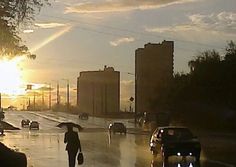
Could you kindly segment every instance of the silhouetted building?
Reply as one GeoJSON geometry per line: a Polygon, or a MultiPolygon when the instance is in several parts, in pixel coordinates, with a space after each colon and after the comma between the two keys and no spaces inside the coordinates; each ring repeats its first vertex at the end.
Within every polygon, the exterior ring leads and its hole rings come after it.
{"type": "Polygon", "coordinates": [[[151,104],[158,95],[159,90],[166,86],[173,77],[173,63],[174,41],[163,41],[162,43],[154,44],[151,43],[145,44],[144,48],[138,48],[135,52],[135,94],[136,98],[135,107],[135,113],[144,112],[152,112],[152,108],[151,104]]]}
{"type": "Polygon", "coordinates": [[[80,76],[78,77],[77,84],[77,103],[80,112],[84,112],[88,113],[92,115],[96,115],[105,114],[113,112],[119,112],[120,110],[120,72],[114,70],[114,68],[105,66],[104,70],[94,71],[88,71],[80,72],[80,76]]]}

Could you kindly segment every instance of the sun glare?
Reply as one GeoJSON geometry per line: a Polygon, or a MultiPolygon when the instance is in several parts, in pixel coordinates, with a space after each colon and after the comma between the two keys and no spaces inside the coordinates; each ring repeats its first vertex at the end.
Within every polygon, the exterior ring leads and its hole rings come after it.
{"type": "Polygon", "coordinates": [[[17,58],[9,59],[0,59],[0,75],[1,79],[0,84],[0,93],[6,94],[12,96],[18,95],[23,93],[24,91],[21,87],[23,83],[21,76],[22,74],[21,70],[19,66],[20,63],[23,59],[23,57],[15,57],[17,58]]]}

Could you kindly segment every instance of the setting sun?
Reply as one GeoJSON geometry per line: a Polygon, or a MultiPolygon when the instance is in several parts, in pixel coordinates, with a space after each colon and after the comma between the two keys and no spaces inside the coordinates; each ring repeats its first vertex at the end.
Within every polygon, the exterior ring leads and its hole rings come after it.
{"type": "Polygon", "coordinates": [[[0,74],[1,78],[0,85],[0,92],[4,94],[11,95],[18,95],[22,93],[24,91],[21,87],[23,83],[21,76],[22,74],[19,64],[22,60],[24,58],[18,57],[17,58],[11,59],[1,59],[0,62],[0,74]]]}

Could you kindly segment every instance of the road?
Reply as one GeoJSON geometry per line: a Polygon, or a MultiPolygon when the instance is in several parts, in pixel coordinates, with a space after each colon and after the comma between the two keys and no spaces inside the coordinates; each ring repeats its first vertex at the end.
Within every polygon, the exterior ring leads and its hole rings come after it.
{"type": "MultiPolygon", "coordinates": [[[[17,127],[20,127],[20,123],[22,119],[26,119],[38,121],[40,124],[40,130],[30,130],[27,128],[23,128],[18,131],[7,131],[5,136],[0,137],[0,141],[9,147],[18,151],[24,152],[27,156],[28,162],[28,167],[64,167],[68,166],[67,156],[67,152],[65,151],[64,136],[65,129],[61,129],[55,126],[59,123],[65,121],[71,121],[79,124],[86,129],[79,133],[85,160],[83,167],[151,167],[160,167],[164,166],[160,156],[154,157],[150,153],[148,145],[150,135],[135,128],[133,124],[130,120],[117,120],[122,122],[127,126],[128,130],[126,135],[115,134],[110,136],[107,130],[109,123],[116,120],[96,118],[89,117],[89,120],[79,120],[78,116],[64,113],[40,112],[7,111],[5,115],[6,116],[5,120],[17,127]]],[[[201,167],[233,167],[233,165],[225,163],[221,161],[207,159],[204,154],[204,149],[201,158],[201,167]]],[[[190,158],[183,162],[180,158],[172,157],[168,166],[169,167],[195,167],[194,160],[190,158]]]]}

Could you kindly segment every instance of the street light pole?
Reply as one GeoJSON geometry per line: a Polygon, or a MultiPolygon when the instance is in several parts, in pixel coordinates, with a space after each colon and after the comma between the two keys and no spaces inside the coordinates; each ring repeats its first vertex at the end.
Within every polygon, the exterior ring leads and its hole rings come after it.
{"type": "Polygon", "coordinates": [[[35,112],[36,107],[35,109],[36,101],[36,94],[34,89],[33,95],[34,93],[33,106],[35,112]]]}
{"type": "Polygon", "coordinates": [[[70,101],[69,96],[69,80],[67,80],[67,107],[69,110],[69,99],[70,101]]]}
{"type": "Polygon", "coordinates": [[[49,110],[51,110],[51,82],[49,85],[49,110]]]}
{"type": "MultiPolygon", "coordinates": [[[[132,96],[131,100],[130,98],[130,102],[132,99],[132,103],[133,101],[135,99],[135,106],[134,111],[135,109],[134,113],[135,117],[134,115],[135,119],[134,117],[135,126],[137,123],[137,75],[135,70],[135,73],[128,72],[127,74],[131,75],[135,77],[135,91],[134,89],[135,95],[135,97],[134,99],[132,96]]],[[[131,105],[130,103],[130,107],[131,109],[131,105]]]]}
{"type": "Polygon", "coordinates": [[[45,109],[44,108],[45,103],[44,100],[44,91],[42,87],[42,103],[41,110],[45,109]]]}
{"type": "Polygon", "coordinates": [[[57,105],[58,107],[60,102],[59,95],[59,82],[57,80],[57,105]]]}
{"type": "Polygon", "coordinates": [[[69,96],[70,96],[69,91],[69,87],[70,89],[69,84],[69,79],[61,79],[67,81],[67,100],[66,105],[67,103],[67,108],[69,111],[69,106],[70,102],[68,101],[70,101],[69,96]]]}

